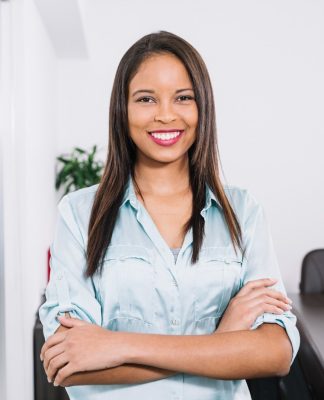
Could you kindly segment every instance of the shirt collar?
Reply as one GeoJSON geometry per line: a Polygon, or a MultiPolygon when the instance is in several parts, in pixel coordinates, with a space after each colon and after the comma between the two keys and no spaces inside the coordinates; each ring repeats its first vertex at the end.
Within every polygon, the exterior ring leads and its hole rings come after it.
{"type": "MultiPolygon", "coordinates": [[[[129,176],[124,195],[121,205],[122,206],[128,201],[130,202],[132,206],[136,209],[138,209],[138,200],[135,193],[133,182],[131,176],[129,176]]],[[[207,209],[211,206],[213,202],[219,207],[222,209],[222,207],[219,201],[216,197],[215,195],[208,185],[206,183],[206,198],[205,207],[202,209],[201,213],[204,217],[204,215],[207,209]]]]}
{"type": "Polygon", "coordinates": [[[123,199],[121,205],[122,206],[128,201],[130,202],[132,206],[136,209],[138,209],[138,200],[135,193],[133,182],[130,174],[128,180],[126,187],[123,199]]]}
{"type": "Polygon", "coordinates": [[[207,184],[206,185],[206,198],[205,207],[202,209],[201,214],[204,217],[207,210],[213,203],[221,209],[223,209],[219,201],[213,192],[207,184]]]}

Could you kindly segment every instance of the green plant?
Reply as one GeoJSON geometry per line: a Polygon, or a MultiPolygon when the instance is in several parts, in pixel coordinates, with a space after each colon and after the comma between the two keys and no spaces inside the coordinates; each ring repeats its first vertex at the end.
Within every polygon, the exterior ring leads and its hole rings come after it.
{"type": "Polygon", "coordinates": [[[104,166],[102,161],[98,161],[95,159],[97,148],[95,144],[90,152],[76,146],[70,154],[62,154],[55,159],[58,160],[60,166],[56,174],[55,189],[59,190],[61,186],[65,189],[64,195],[72,191],[97,184],[100,180],[102,172],[104,166]]]}

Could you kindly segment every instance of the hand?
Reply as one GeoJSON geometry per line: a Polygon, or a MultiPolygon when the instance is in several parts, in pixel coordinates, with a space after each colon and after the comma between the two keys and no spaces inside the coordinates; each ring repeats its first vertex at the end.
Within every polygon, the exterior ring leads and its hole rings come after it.
{"type": "Polygon", "coordinates": [[[277,281],[274,279],[257,279],[249,282],[243,286],[236,296],[231,299],[223,315],[219,325],[215,332],[216,333],[241,330],[249,330],[256,319],[259,316],[266,312],[277,314],[282,314],[283,312],[291,309],[291,300],[279,291],[272,289],[266,287],[271,286],[277,281]]]}
{"type": "Polygon", "coordinates": [[[65,331],[56,333],[47,339],[42,348],[40,357],[43,362],[45,371],[50,383],[55,377],[54,386],[60,385],[66,378],[77,372],[104,369],[121,365],[125,362],[122,354],[122,350],[125,346],[121,339],[122,334],[118,332],[110,331],[93,324],[73,318],[62,317],[58,317],[60,324],[70,329],[65,331]]]}

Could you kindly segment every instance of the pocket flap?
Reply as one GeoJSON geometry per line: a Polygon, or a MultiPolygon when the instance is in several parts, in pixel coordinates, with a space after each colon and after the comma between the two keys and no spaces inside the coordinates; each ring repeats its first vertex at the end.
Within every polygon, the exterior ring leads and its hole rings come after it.
{"type": "Polygon", "coordinates": [[[126,259],[133,258],[141,259],[150,263],[152,258],[151,251],[142,246],[138,246],[134,245],[135,246],[123,245],[112,245],[108,247],[107,252],[106,252],[104,260],[122,260],[126,259]]]}
{"type": "Polygon", "coordinates": [[[236,254],[232,246],[230,247],[205,247],[201,249],[201,260],[204,261],[221,261],[227,264],[234,263],[232,262],[242,263],[242,255],[240,251],[236,254]]]}

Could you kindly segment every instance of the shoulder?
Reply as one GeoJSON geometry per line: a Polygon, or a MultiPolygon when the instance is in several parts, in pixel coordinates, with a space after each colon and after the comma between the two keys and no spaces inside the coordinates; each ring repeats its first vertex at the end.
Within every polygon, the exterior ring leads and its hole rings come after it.
{"type": "Polygon", "coordinates": [[[71,208],[76,208],[84,206],[86,206],[90,203],[93,203],[94,198],[99,184],[97,184],[89,187],[83,188],[69,193],[63,196],[58,204],[59,208],[63,207],[67,204],[69,204],[71,208]]]}
{"type": "Polygon", "coordinates": [[[87,226],[95,196],[96,192],[98,188],[99,184],[97,184],[89,187],[83,188],[67,194],[62,197],[58,204],[58,210],[62,217],[71,221],[72,219],[78,224],[85,226],[87,226]]]}
{"type": "Polygon", "coordinates": [[[72,207],[81,207],[86,206],[93,203],[96,192],[98,188],[99,184],[97,184],[85,188],[79,189],[66,195],[66,196],[72,207]]]}
{"type": "Polygon", "coordinates": [[[250,190],[246,188],[233,185],[224,185],[224,190],[229,201],[235,212],[239,218],[243,221],[247,219],[252,214],[260,212],[262,210],[262,206],[257,198],[250,190]]]}

